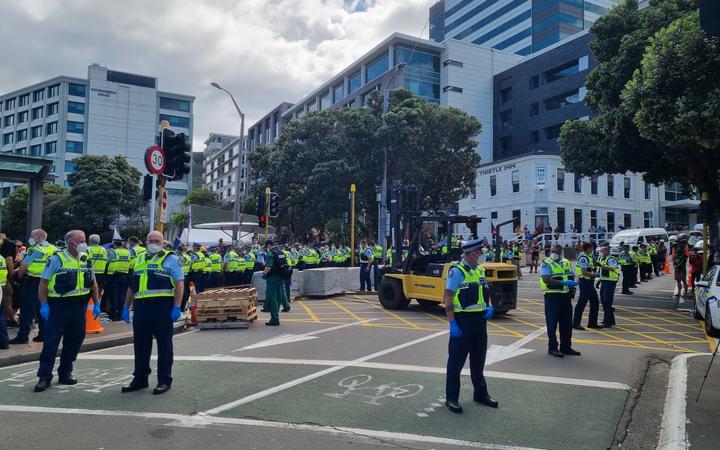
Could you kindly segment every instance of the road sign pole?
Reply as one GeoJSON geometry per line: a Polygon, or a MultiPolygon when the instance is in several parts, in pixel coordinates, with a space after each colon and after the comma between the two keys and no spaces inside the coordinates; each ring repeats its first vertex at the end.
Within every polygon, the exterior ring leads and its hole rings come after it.
{"type": "Polygon", "coordinates": [[[351,267],[354,267],[355,263],[355,200],[356,186],[353,182],[350,187],[351,201],[351,219],[350,217],[351,231],[350,243],[351,249],[351,267]]]}
{"type": "Polygon", "coordinates": [[[155,226],[156,204],[157,204],[156,199],[156,191],[157,175],[152,173],[152,186],[151,190],[150,211],[150,230],[154,230],[155,226]]]}
{"type": "Polygon", "coordinates": [[[157,231],[163,232],[164,228],[164,224],[162,220],[162,214],[161,216],[162,208],[163,194],[165,190],[166,179],[163,177],[160,181],[158,188],[158,202],[157,213],[158,215],[156,225],[157,223],[157,231]]]}
{"type": "Polygon", "coordinates": [[[270,215],[269,217],[270,207],[270,200],[271,188],[266,186],[265,193],[265,239],[267,242],[269,235],[269,221],[270,215]]]}

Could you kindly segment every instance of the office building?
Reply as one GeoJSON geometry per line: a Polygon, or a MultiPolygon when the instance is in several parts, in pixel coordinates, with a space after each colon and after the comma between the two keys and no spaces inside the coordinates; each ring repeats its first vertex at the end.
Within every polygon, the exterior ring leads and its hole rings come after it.
{"type": "MultiPolygon", "coordinates": [[[[74,170],[74,158],[85,155],[125,156],[131,164],[143,173],[147,172],[143,161],[147,147],[155,144],[160,121],[167,120],[175,131],[185,133],[191,143],[194,96],[158,91],[158,78],[111,70],[96,64],[89,66],[87,78],[60,76],[0,95],[0,151],[24,155],[50,157],[56,161],[53,167],[56,183],[68,186],[67,175],[74,170]]],[[[188,176],[185,180],[167,183],[170,213],[176,210],[180,201],[188,194],[188,176]]]]}
{"type": "Polygon", "coordinates": [[[236,180],[238,159],[240,153],[239,144],[239,137],[225,134],[211,133],[209,137],[205,142],[206,146],[203,152],[204,180],[203,187],[208,190],[216,192],[221,200],[227,202],[234,202],[236,180]]]}

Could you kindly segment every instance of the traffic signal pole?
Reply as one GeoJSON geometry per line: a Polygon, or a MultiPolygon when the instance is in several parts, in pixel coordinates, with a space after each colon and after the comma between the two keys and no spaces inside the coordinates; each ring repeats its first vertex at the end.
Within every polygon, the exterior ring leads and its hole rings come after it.
{"type": "Polygon", "coordinates": [[[354,267],[355,263],[355,200],[356,186],[353,182],[350,187],[351,205],[351,217],[350,221],[351,227],[351,235],[350,239],[351,253],[351,267],[354,267]]]}
{"type": "Polygon", "coordinates": [[[265,241],[267,241],[269,237],[269,229],[270,207],[270,199],[271,189],[270,187],[266,187],[264,195],[265,195],[265,220],[266,218],[265,225],[265,241]]]}

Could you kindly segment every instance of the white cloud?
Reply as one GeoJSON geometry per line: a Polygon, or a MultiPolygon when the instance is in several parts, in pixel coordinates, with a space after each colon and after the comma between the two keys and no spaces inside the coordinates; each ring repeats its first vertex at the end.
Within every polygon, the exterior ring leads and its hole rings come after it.
{"type": "Polygon", "coordinates": [[[160,0],[151,2],[140,0],[108,1],[84,0],[25,0],[0,2],[0,15],[3,19],[3,44],[0,49],[0,94],[59,74],[85,77],[88,64],[96,62],[116,70],[158,76],[160,89],[195,96],[194,150],[200,150],[208,132],[239,133],[237,114],[226,95],[210,86],[211,81],[218,82],[233,93],[244,111],[249,125],[282,101],[294,102],[395,31],[417,36],[425,23],[433,0],[160,0]]]}

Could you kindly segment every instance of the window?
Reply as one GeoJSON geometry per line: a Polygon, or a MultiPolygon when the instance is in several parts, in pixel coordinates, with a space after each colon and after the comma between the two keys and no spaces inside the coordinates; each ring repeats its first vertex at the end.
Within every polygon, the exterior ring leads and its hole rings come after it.
{"type": "Polygon", "coordinates": [[[50,116],[58,114],[58,103],[47,104],[47,116],[50,116]]]}
{"type": "Polygon", "coordinates": [[[607,175],[607,193],[608,197],[614,197],[614,176],[612,175],[607,175]]]}
{"type": "Polygon", "coordinates": [[[81,84],[69,83],[69,89],[68,87],[69,95],[80,97],[85,97],[86,93],[86,86],[81,84]]]}
{"type": "Polygon", "coordinates": [[[41,119],[43,116],[43,107],[41,106],[42,107],[37,107],[32,109],[31,114],[32,121],[33,120],[41,119]]]}
{"type": "Polygon", "coordinates": [[[20,107],[28,105],[30,101],[30,94],[28,93],[29,94],[25,94],[18,97],[19,102],[18,106],[20,107]]]}
{"type": "Polygon", "coordinates": [[[378,78],[389,69],[389,55],[390,54],[386,53],[374,62],[370,64],[366,67],[366,83],[370,82],[378,78]]]}
{"type": "Polygon", "coordinates": [[[14,143],[14,133],[10,132],[12,133],[7,133],[3,135],[3,141],[2,139],[3,145],[6,145],[14,143]]]}
{"type": "Polygon", "coordinates": [[[508,153],[511,151],[512,147],[512,137],[510,136],[506,136],[499,138],[499,142],[500,148],[503,153],[508,153]]]}
{"type": "Polygon", "coordinates": [[[557,139],[560,133],[561,125],[563,124],[557,124],[545,128],[544,130],[546,139],[550,140],[553,139],[557,139]]]}
{"type": "Polygon", "coordinates": [[[84,103],[68,101],[68,113],[80,114],[84,114],[85,112],[85,105],[84,103]]]}
{"type": "Polygon", "coordinates": [[[559,207],[557,209],[557,223],[556,228],[555,230],[561,233],[565,233],[565,224],[566,220],[565,213],[565,208],[559,207]]]}
{"type": "Polygon", "coordinates": [[[507,110],[499,113],[499,126],[500,130],[504,130],[508,128],[510,126],[512,119],[512,110],[507,110]]]}
{"type": "Polygon", "coordinates": [[[492,211],[491,214],[491,220],[497,220],[498,216],[498,212],[496,211],[492,211]]]}
{"type": "MultiPolygon", "coordinates": [[[[575,59],[554,68],[548,71],[544,72],[543,77],[545,83],[550,83],[554,81],[558,80],[576,73],[580,71],[580,59],[575,59]]],[[[587,62],[585,59],[585,65],[587,62]]]]}
{"type": "Polygon", "coordinates": [[[520,192],[520,179],[519,170],[514,170],[511,175],[512,185],[512,189],[513,193],[514,193],[520,192]]]}
{"type": "Polygon", "coordinates": [[[590,226],[593,228],[597,228],[597,210],[590,210],[590,226]]]}
{"type": "Polygon", "coordinates": [[[75,165],[73,161],[65,161],[65,172],[69,173],[74,171],[75,169],[75,165]]]}
{"type": "Polygon", "coordinates": [[[185,112],[190,112],[190,102],[188,101],[174,99],[161,97],[159,99],[159,108],[164,109],[180,111],[185,112]]]}
{"type": "Polygon", "coordinates": [[[547,99],[543,101],[545,111],[549,111],[568,107],[581,101],[579,90],[575,89],[547,99]]]}
{"type": "Polygon", "coordinates": [[[613,212],[608,212],[607,215],[607,231],[610,232],[614,232],[615,226],[615,216],[613,212]]]}
{"type": "Polygon", "coordinates": [[[500,104],[503,105],[507,104],[512,98],[512,90],[511,86],[506,88],[500,90],[500,104]]]}
{"type": "Polygon", "coordinates": [[[39,144],[35,145],[30,146],[30,156],[41,156],[41,145],[39,144]]]}
{"type": "Polygon", "coordinates": [[[27,122],[28,118],[28,111],[22,111],[17,114],[18,117],[17,122],[19,124],[27,122]]]}
{"type": "Polygon", "coordinates": [[[535,75],[529,78],[529,87],[531,90],[539,87],[539,75],[535,75]]]}
{"type": "Polygon", "coordinates": [[[649,200],[651,197],[651,184],[647,182],[645,182],[644,185],[644,199],[649,200]]]}
{"type": "Polygon", "coordinates": [[[50,135],[58,133],[57,132],[57,122],[51,122],[46,125],[46,135],[50,135]]]}
{"type": "Polygon", "coordinates": [[[443,92],[452,92],[463,93],[463,88],[458,87],[454,86],[446,86],[443,88],[443,92]]]}
{"type": "Polygon", "coordinates": [[[81,122],[67,121],[67,132],[73,133],[77,133],[81,134],[84,133],[84,123],[81,122]]]}
{"type": "Polygon", "coordinates": [[[58,142],[54,141],[53,142],[49,142],[45,143],[45,155],[56,153],[57,149],[57,143],[58,142]]]}
{"type": "Polygon", "coordinates": [[[631,191],[631,179],[628,177],[624,177],[623,197],[626,199],[630,199],[631,191]]]}
{"type": "Polygon", "coordinates": [[[31,128],[31,138],[38,138],[42,136],[42,126],[36,126],[31,128]]]}
{"type": "Polygon", "coordinates": [[[532,117],[533,117],[539,114],[539,103],[535,102],[537,103],[534,103],[530,104],[529,111],[529,116],[532,117]]]}
{"type": "Polygon", "coordinates": [[[591,194],[594,195],[598,195],[598,177],[596,176],[594,176],[590,178],[591,186],[591,194]]]}
{"type": "Polygon", "coordinates": [[[40,89],[33,92],[33,102],[38,102],[43,100],[45,92],[44,89],[40,89]]]}
{"type": "Polygon", "coordinates": [[[624,228],[627,229],[632,228],[632,215],[630,214],[624,214],[623,219],[624,228]]]}
{"type": "MultiPolygon", "coordinates": [[[[320,110],[324,110],[328,109],[331,105],[332,104],[331,102],[330,95],[331,94],[327,93],[320,97],[320,110]]],[[[267,131],[269,132],[269,128],[267,131]]]]}
{"type": "Polygon", "coordinates": [[[4,119],[4,125],[5,127],[12,126],[15,124],[15,115],[9,115],[11,116],[6,116],[4,119]]]}
{"type": "Polygon", "coordinates": [[[574,192],[577,193],[582,193],[582,177],[581,177],[576,174],[574,176],[574,192]]]}
{"type": "Polygon", "coordinates": [[[459,61],[451,60],[445,60],[443,63],[444,66],[453,66],[462,68],[463,67],[463,63],[459,61]]]}
{"type": "Polygon", "coordinates": [[[15,108],[15,98],[13,98],[5,101],[5,111],[8,111],[15,108]]]}
{"type": "Polygon", "coordinates": [[[342,84],[336,85],[333,89],[333,103],[335,103],[339,101],[346,96],[345,95],[344,83],[340,83],[342,84]]]}
{"type": "Polygon", "coordinates": [[[362,73],[358,72],[357,73],[353,75],[349,78],[349,82],[348,95],[351,94],[356,91],[361,87],[361,74],[362,73]]]}
{"type": "Polygon", "coordinates": [[[535,143],[539,142],[540,137],[539,130],[534,130],[530,132],[529,137],[530,135],[529,139],[530,143],[535,143]]]}
{"type": "Polygon", "coordinates": [[[51,98],[55,97],[59,95],[59,91],[60,85],[59,84],[52,86],[48,87],[48,98],[51,98]]]}
{"type": "Polygon", "coordinates": [[[577,231],[578,232],[582,232],[583,230],[583,211],[580,209],[574,209],[573,215],[573,219],[574,221],[573,225],[577,231]]]}
{"type": "Polygon", "coordinates": [[[67,141],[66,142],[66,153],[70,153],[81,154],[83,153],[83,142],[67,141]]]}
{"type": "Polygon", "coordinates": [[[652,227],[651,220],[651,212],[647,211],[646,210],[643,214],[643,224],[644,228],[648,228],[652,227]]]}
{"type": "Polygon", "coordinates": [[[190,119],[185,117],[180,117],[171,115],[159,114],[159,121],[167,120],[172,127],[190,128],[190,119]]]}
{"type": "Polygon", "coordinates": [[[558,168],[556,177],[557,179],[557,190],[560,191],[564,191],[565,183],[565,170],[561,168],[558,168]]]}

